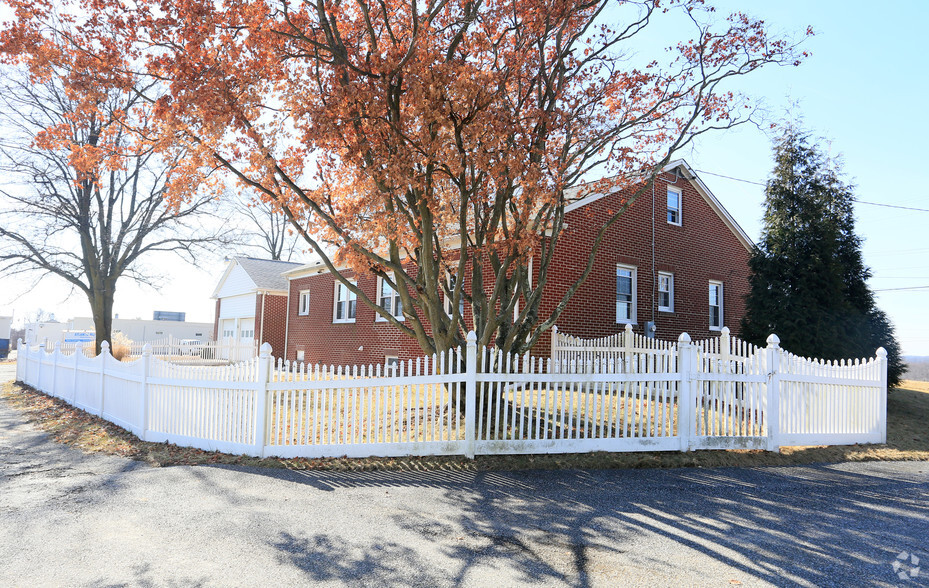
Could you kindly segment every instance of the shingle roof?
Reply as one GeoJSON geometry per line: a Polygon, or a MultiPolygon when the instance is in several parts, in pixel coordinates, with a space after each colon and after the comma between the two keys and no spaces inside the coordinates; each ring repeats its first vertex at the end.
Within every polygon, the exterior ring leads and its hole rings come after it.
{"type": "Polygon", "coordinates": [[[284,272],[300,266],[301,264],[292,262],[278,261],[245,257],[237,257],[235,260],[255,283],[258,289],[267,290],[288,290],[288,280],[280,274],[284,272]]]}

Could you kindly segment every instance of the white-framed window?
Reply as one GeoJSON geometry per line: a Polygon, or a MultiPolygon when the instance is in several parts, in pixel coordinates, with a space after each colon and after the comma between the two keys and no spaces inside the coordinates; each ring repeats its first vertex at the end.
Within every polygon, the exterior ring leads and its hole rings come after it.
{"type": "MultiPolygon", "coordinates": [[[[356,295],[352,292],[343,284],[337,281],[335,284],[335,289],[333,319],[333,323],[346,323],[355,322],[356,310],[356,295]]],[[[357,284],[353,280],[352,285],[357,284]]]]}
{"type": "Polygon", "coordinates": [[[229,339],[234,338],[235,334],[235,332],[234,327],[228,327],[223,329],[223,337],[227,339],[229,339]]]}
{"type": "Polygon", "coordinates": [[[300,362],[304,362],[305,360],[305,350],[297,350],[296,353],[296,361],[300,362]]]}
{"type": "Polygon", "coordinates": [[[303,290],[299,292],[299,300],[298,315],[305,316],[309,315],[310,301],[310,290],[303,290]]]}
{"type": "Polygon", "coordinates": [[[657,276],[658,280],[658,311],[674,312],[674,275],[671,273],[659,272],[657,276]]]}
{"type": "Polygon", "coordinates": [[[680,226],[682,224],[681,217],[681,210],[682,192],[680,188],[668,186],[667,197],[667,223],[680,226]]]}
{"type": "MultiPolygon", "coordinates": [[[[378,305],[399,320],[403,320],[403,315],[402,302],[399,293],[392,288],[383,278],[378,278],[378,305]]],[[[383,322],[387,320],[377,313],[375,320],[383,322]]]]}
{"type": "MultiPolygon", "coordinates": [[[[446,282],[448,287],[448,291],[453,295],[456,284],[456,276],[449,273],[446,276],[446,282]]],[[[452,298],[448,295],[444,295],[443,307],[448,316],[452,316],[452,298]]],[[[459,316],[463,317],[465,305],[464,293],[463,292],[459,301],[459,316]]]]}
{"type": "Polygon", "coordinates": [[[240,332],[240,339],[254,339],[254,327],[243,327],[240,332]]]}
{"type": "Polygon", "coordinates": [[[709,330],[721,330],[723,323],[723,283],[718,281],[709,281],[709,330]]]}
{"type": "Polygon", "coordinates": [[[636,320],[636,292],[637,288],[636,281],[636,267],[632,266],[617,265],[616,278],[616,319],[617,323],[626,323],[635,324],[636,320]]]}
{"type": "Polygon", "coordinates": [[[398,356],[392,355],[385,355],[385,375],[389,376],[396,375],[399,367],[399,360],[398,356]]]}

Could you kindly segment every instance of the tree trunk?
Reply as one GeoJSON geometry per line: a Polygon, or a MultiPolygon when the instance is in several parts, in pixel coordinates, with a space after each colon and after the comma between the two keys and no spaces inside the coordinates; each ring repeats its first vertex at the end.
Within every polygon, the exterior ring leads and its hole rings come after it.
{"type": "Polygon", "coordinates": [[[94,287],[89,296],[95,330],[95,352],[98,356],[101,352],[101,345],[104,340],[112,345],[112,316],[115,285],[94,287]]]}

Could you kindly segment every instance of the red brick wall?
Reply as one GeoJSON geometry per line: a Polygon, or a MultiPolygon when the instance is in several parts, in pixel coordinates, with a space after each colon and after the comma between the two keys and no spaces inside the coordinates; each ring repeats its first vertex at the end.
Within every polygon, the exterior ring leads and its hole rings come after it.
{"type": "MultiPolygon", "coordinates": [[[[587,338],[604,336],[623,330],[625,325],[616,323],[616,263],[637,267],[637,323],[633,329],[642,334],[646,320],[656,320],[658,338],[675,339],[685,330],[696,340],[718,334],[709,330],[708,280],[724,282],[723,324],[737,334],[748,288],[748,251],[688,180],[678,179],[675,185],[682,188],[681,227],[667,223],[667,183],[659,180],[655,186],[655,264],[652,260],[652,193],[643,194],[608,231],[587,281],[575,294],[557,322],[561,332],[587,338]],[[653,270],[674,273],[674,313],[653,311],[654,290],[653,270]]],[[[286,358],[294,359],[298,350],[304,351],[306,361],[338,364],[383,363],[385,355],[399,355],[403,360],[423,355],[416,341],[385,322],[375,322],[375,312],[358,302],[355,323],[332,324],[334,280],[327,272],[290,281],[290,326],[286,358]],[[300,290],[310,289],[310,316],[297,316],[300,290]]],[[[610,211],[619,208],[621,196],[614,194],[566,214],[567,227],[560,237],[538,316],[546,318],[582,272],[597,231],[610,211]]],[[[376,277],[361,276],[358,285],[375,300],[376,277]]],[[[544,334],[533,352],[544,355],[549,353],[550,336],[544,334]]],[[[538,276],[538,259],[533,270],[538,276]]]]}
{"type": "MultiPolygon", "coordinates": [[[[423,352],[416,341],[385,321],[375,321],[376,313],[359,301],[356,306],[356,317],[354,323],[333,323],[333,313],[335,292],[333,276],[326,273],[291,280],[290,284],[291,292],[289,310],[290,318],[287,359],[295,359],[299,350],[304,351],[306,362],[334,364],[382,364],[386,355],[397,355],[404,359],[423,356],[423,352]],[[310,301],[309,316],[298,316],[299,295],[302,290],[310,290],[310,301]]],[[[358,284],[372,300],[376,295],[376,276],[363,276],[358,279],[358,284]]]]}
{"type": "Polygon", "coordinates": [[[255,336],[260,345],[267,341],[272,347],[272,356],[277,357],[283,357],[284,351],[286,326],[287,296],[263,293],[259,293],[256,297],[255,324],[255,336]]]}
{"type": "MultiPolygon", "coordinates": [[[[636,266],[636,286],[637,318],[634,331],[643,334],[646,321],[656,321],[658,339],[676,339],[681,332],[688,332],[694,340],[718,335],[709,329],[709,280],[723,281],[723,323],[736,335],[744,309],[744,299],[748,292],[749,252],[689,181],[680,178],[674,185],[682,188],[681,227],[667,223],[667,182],[659,180],[655,183],[654,200],[655,259],[654,268],[652,261],[652,191],[639,197],[606,234],[589,277],[571,299],[556,324],[561,332],[585,338],[601,337],[621,331],[626,325],[616,323],[616,265],[636,266]],[[674,275],[674,312],[658,311],[655,303],[657,272],[668,272],[674,275]]],[[[604,219],[620,206],[621,194],[613,194],[566,214],[567,229],[561,235],[552,265],[547,284],[540,309],[540,316],[548,316],[583,270],[591,246],[604,219]]],[[[543,337],[537,352],[547,354],[551,338],[543,337]]],[[[667,180],[674,180],[674,175],[664,175],[667,180]]]]}

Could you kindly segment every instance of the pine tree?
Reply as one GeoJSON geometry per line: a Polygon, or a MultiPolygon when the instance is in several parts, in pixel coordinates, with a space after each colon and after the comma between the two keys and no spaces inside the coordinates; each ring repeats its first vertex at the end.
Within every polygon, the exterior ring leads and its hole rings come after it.
{"type": "Polygon", "coordinates": [[[750,261],[750,291],[741,328],[743,338],[761,345],[769,334],[777,333],[784,349],[801,356],[831,359],[873,356],[877,348],[882,346],[888,351],[888,381],[890,388],[898,385],[904,369],[892,324],[886,315],[876,307],[874,296],[866,282],[872,274],[862,259],[861,238],[855,233],[853,188],[844,182],[838,162],[824,154],[805,132],[791,125],[775,142],[775,168],[767,184],[763,233],[750,261]]]}

